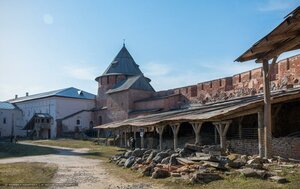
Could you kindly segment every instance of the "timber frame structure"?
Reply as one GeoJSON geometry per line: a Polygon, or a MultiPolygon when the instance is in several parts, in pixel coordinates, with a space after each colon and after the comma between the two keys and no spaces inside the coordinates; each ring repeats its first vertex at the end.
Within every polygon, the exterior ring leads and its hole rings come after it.
{"type": "Polygon", "coordinates": [[[187,122],[192,126],[195,136],[195,143],[200,144],[200,131],[204,122],[211,122],[218,134],[221,148],[226,148],[226,135],[233,119],[249,115],[256,115],[257,119],[258,151],[260,156],[268,158],[272,156],[272,122],[271,105],[277,105],[281,106],[281,104],[300,100],[300,88],[276,91],[271,93],[270,88],[270,71],[277,60],[278,56],[285,52],[298,49],[300,48],[300,6],[285,17],[285,20],[271,32],[256,43],[235,61],[242,62],[252,60],[256,60],[257,63],[262,63],[263,71],[263,94],[256,95],[231,99],[214,103],[206,104],[196,104],[188,108],[184,109],[170,111],[133,118],[101,125],[94,127],[97,129],[104,129],[113,131],[113,133],[119,133],[121,140],[124,133],[126,144],[126,133],[133,133],[136,138],[136,132],[140,132],[141,142],[141,147],[144,148],[144,131],[155,132],[159,134],[159,149],[162,150],[163,138],[163,132],[166,126],[170,126],[173,134],[173,147],[175,150],[178,146],[178,134],[181,122],[187,122]],[[270,60],[271,66],[269,64],[270,60]]]}
{"type": "Polygon", "coordinates": [[[300,6],[286,16],[284,21],[280,24],[272,31],[256,43],[249,49],[238,58],[237,57],[236,61],[241,62],[252,60],[254,60],[258,63],[263,63],[263,72],[264,94],[264,112],[263,116],[264,124],[264,131],[265,153],[265,157],[272,157],[272,122],[271,115],[270,88],[270,70],[276,62],[278,57],[283,53],[288,51],[300,49],[300,6]],[[271,59],[271,66],[268,64],[271,59]]]}

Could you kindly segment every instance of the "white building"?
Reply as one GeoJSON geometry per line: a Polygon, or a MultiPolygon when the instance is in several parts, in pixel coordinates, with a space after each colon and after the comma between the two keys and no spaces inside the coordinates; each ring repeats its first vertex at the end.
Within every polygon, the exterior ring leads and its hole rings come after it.
{"type": "Polygon", "coordinates": [[[22,117],[22,111],[12,104],[7,102],[0,102],[0,137],[8,137],[16,135],[20,136],[24,136],[26,133],[23,129],[22,131],[24,125],[22,117]]]}
{"type": "Polygon", "coordinates": [[[93,121],[92,117],[95,106],[95,95],[72,87],[70,88],[62,89],[38,94],[32,95],[28,95],[10,100],[8,102],[13,104],[19,108],[22,112],[22,117],[24,124],[23,126],[26,130],[30,130],[32,135],[39,138],[54,138],[61,135],[65,132],[73,132],[80,131],[87,129],[93,125],[93,121]]]}

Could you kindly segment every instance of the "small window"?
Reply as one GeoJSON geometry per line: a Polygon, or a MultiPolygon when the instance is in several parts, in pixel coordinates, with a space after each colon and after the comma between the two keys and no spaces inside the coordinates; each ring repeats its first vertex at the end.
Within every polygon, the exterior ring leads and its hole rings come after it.
{"type": "Polygon", "coordinates": [[[253,79],[252,78],[252,71],[249,71],[249,80],[253,79]]]}
{"type": "Polygon", "coordinates": [[[241,82],[241,74],[239,74],[239,82],[241,82]]]}
{"type": "Polygon", "coordinates": [[[78,120],[80,119],[76,120],[76,124],[79,125],[80,125],[80,120],[78,120]]]}
{"type": "Polygon", "coordinates": [[[219,82],[219,86],[222,86],[222,80],[220,78],[219,82]]]}
{"type": "Polygon", "coordinates": [[[3,124],[6,124],[6,118],[3,118],[3,124]]]}
{"type": "Polygon", "coordinates": [[[42,123],[44,123],[44,119],[42,117],[41,122],[42,123]]]}
{"type": "Polygon", "coordinates": [[[50,119],[47,119],[46,122],[49,123],[50,123],[50,119]]]}
{"type": "Polygon", "coordinates": [[[287,58],[287,62],[286,67],[288,71],[290,68],[290,63],[289,58],[287,58]]]}
{"type": "Polygon", "coordinates": [[[204,84],[201,84],[201,90],[204,90],[204,84]]]}

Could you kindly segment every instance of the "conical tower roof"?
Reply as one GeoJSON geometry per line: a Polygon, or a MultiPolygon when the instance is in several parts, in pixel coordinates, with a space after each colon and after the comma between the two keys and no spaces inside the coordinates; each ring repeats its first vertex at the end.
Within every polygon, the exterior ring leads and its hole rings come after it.
{"type": "Polygon", "coordinates": [[[114,59],[109,66],[102,75],[102,76],[107,75],[121,74],[130,75],[141,75],[142,73],[140,69],[139,70],[139,65],[137,65],[132,57],[128,51],[125,46],[125,44],[124,43],[122,48],[114,59]]]}

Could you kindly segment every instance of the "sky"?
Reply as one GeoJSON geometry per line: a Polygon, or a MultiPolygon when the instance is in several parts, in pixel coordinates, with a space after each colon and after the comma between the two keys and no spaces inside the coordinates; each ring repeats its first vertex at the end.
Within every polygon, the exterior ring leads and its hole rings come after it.
{"type": "MultiPolygon", "coordinates": [[[[157,91],[179,87],[228,76],[261,66],[253,62],[239,63],[233,61],[253,44],[268,33],[283,21],[283,17],[300,5],[300,0],[232,0],[228,1],[216,0],[96,0],[0,0],[0,101],[11,99],[17,94],[24,97],[26,92],[32,94],[70,87],[75,87],[96,94],[97,90],[97,83],[94,79],[103,73],[121,48],[124,38],[127,48],[146,76],[152,79],[151,83],[157,91]]],[[[300,51],[294,51],[281,55],[280,59],[300,53],[300,51]]]]}

